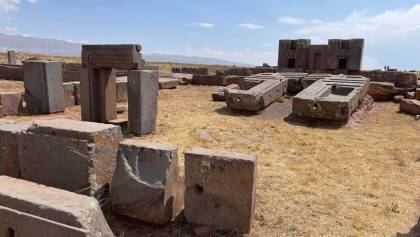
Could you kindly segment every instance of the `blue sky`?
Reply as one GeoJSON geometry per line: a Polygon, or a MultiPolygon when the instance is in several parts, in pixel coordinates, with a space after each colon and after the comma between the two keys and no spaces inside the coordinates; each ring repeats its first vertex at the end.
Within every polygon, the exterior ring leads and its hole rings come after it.
{"type": "Polygon", "coordinates": [[[258,65],[264,62],[276,64],[277,60],[278,40],[288,38],[311,38],[314,43],[326,43],[328,38],[350,38],[362,37],[366,39],[364,67],[368,69],[381,68],[385,65],[402,69],[420,69],[420,30],[420,4],[418,0],[354,0],[350,1],[316,0],[284,1],[266,0],[243,1],[235,0],[180,0],[174,1],[150,0],[0,0],[0,31],[11,34],[29,35],[34,37],[63,39],[71,41],[91,43],[142,43],[144,53],[159,53],[211,57],[258,65]]]}

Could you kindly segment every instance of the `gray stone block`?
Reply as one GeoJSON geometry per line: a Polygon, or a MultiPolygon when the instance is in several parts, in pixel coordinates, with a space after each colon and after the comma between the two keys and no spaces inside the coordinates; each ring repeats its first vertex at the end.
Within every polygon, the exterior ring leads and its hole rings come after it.
{"type": "Polygon", "coordinates": [[[70,82],[66,82],[68,83],[63,83],[64,93],[65,107],[70,107],[75,105],[76,104],[75,91],[75,87],[74,83],[70,82]]]}
{"type": "Polygon", "coordinates": [[[329,120],[347,121],[363,101],[367,93],[369,86],[369,79],[361,76],[347,76],[343,78],[342,76],[334,76],[329,78],[317,81],[297,95],[293,99],[293,106],[292,104],[293,113],[299,117],[311,118],[329,120]]]}
{"type": "Polygon", "coordinates": [[[127,102],[128,100],[127,83],[128,85],[127,78],[128,77],[118,77],[116,81],[116,98],[117,102],[127,102]]]}
{"type": "Polygon", "coordinates": [[[93,198],[75,194],[62,190],[48,187],[25,181],[4,176],[0,176],[0,234],[7,237],[18,236],[31,236],[54,237],[58,236],[79,237],[110,237],[114,236],[103,215],[97,201],[93,198]]]}
{"type": "Polygon", "coordinates": [[[249,233],[251,229],[254,212],[255,203],[256,161],[255,157],[247,155],[199,148],[194,149],[185,153],[185,182],[186,186],[185,201],[185,215],[188,221],[193,223],[218,227],[224,229],[237,231],[239,233],[249,233]]]}
{"type": "Polygon", "coordinates": [[[27,111],[35,113],[50,113],[63,112],[65,108],[64,94],[61,63],[57,62],[37,61],[28,61],[24,63],[24,69],[25,77],[24,82],[26,102],[27,111]]]}
{"type": "Polygon", "coordinates": [[[178,79],[164,78],[159,78],[159,89],[174,89],[179,85],[180,81],[178,79]]]}
{"type": "Polygon", "coordinates": [[[22,147],[20,165],[22,178],[31,181],[50,186],[70,191],[93,196],[94,195],[99,196],[103,190],[110,183],[115,167],[118,145],[122,137],[120,127],[111,125],[62,119],[55,119],[57,120],[35,121],[25,134],[22,135],[22,147]]]}
{"type": "Polygon", "coordinates": [[[128,110],[129,130],[133,133],[139,135],[151,133],[156,130],[157,106],[157,101],[159,86],[159,80],[158,82],[159,75],[158,71],[138,70],[133,71],[129,71],[128,78],[128,110]]]}
{"type": "Polygon", "coordinates": [[[7,50],[8,62],[9,64],[14,65],[15,65],[17,61],[16,58],[16,52],[13,50],[9,50],[8,52],[7,50]]]}
{"type": "Polygon", "coordinates": [[[109,69],[132,70],[139,70],[143,68],[143,64],[142,57],[140,53],[141,49],[141,45],[82,45],[82,61],[83,67],[94,69],[108,68],[109,69]]]}
{"type": "Polygon", "coordinates": [[[183,208],[183,200],[185,188],[182,180],[179,175],[179,169],[176,146],[167,145],[131,140],[126,140],[120,144],[115,175],[114,175],[111,188],[111,200],[112,210],[117,213],[128,216],[132,218],[147,222],[158,224],[164,224],[169,222],[175,218],[183,208]]]}
{"type": "Polygon", "coordinates": [[[11,177],[20,178],[21,174],[20,169],[20,142],[21,136],[31,125],[26,123],[22,124],[8,124],[0,125],[0,175],[6,175],[11,177]]]}

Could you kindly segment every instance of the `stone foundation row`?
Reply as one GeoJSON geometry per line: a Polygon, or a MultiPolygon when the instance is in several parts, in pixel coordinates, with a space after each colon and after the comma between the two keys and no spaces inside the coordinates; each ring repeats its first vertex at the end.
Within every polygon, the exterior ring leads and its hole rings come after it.
{"type": "Polygon", "coordinates": [[[171,145],[166,145],[133,140],[123,140],[119,126],[69,120],[58,119],[28,123],[15,123],[5,120],[0,121],[0,174],[32,182],[20,181],[0,176],[0,186],[11,186],[16,190],[11,196],[8,189],[0,188],[0,213],[4,213],[0,222],[0,231],[12,231],[26,237],[31,229],[27,226],[39,225],[39,229],[32,229],[33,233],[42,233],[42,236],[60,236],[56,233],[80,233],[72,236],[96,236],[101,233],[105,236],[112,236],[95,201],[73,193],[95,197],[100,200],[109,193],[113,212],[146,222],[157,224],[165,224],[176,218],[183,210],[188,221],[192,223],[211,226],[243,233],[249,233],[252,223],[255,199],[256,159],[248,155],[197,148],[185,151],[185,179],[181,178],[178,160],[178,147],[171,145]],[[90,218],[93,222],[87,222],[84,218],[90,218]],[[45,185],[53,188],[38,185],[33,183],[45,185]],[[85,211],[85,216],[78,216],[85,211]],[[32,190],[29,194],[24,190],[32,190]]]}

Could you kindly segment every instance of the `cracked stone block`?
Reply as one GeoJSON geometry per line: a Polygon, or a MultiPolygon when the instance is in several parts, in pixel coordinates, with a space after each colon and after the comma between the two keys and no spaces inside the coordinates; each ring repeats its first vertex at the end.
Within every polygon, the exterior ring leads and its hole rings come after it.
{"type": "Polygon", "coordinates": [[[35,121],[28,130],[22,137],[21,156],[20,165],[21,175],[23,179],[61,189],[93,196],[99,196],[108,189],[115,167],[118,146],[122,136],[120,127],[113,125],[62,119],[35,121]]]}
{"type": "Polygon", "coordinates": [[[33,113],[47,113],[47,114],[59,112],[63,112],[65,109],[64,93],[62,71],[62,66],[60,62],[40,61],[26,61],[23,66],[24,70],[24,82],[26,102],[27,111],[33,113]]]}
{"type": "Polygon", "coordinates": [[[183,199],[185,187],[179,175],[179,168],[177,154],[177,147],[172,145],[167,145],[131,140],[126,140],[120,144],[117,161],[117,166],[115,174],[113,178],[111,189],[111,203],[113,211],[122,215],[128,216],[132,218],[151,223],[160,224],[164,224],[169,222],[175,218],[183,208],[183,199]]]}
{"type": "Polygon", "coordinates": [[[190,151],[185,151],[185,183],[186,187],[185,200],[185,215],[188,221],[197,224],[212,226],[223,229],[236,231],[239,233],[249,233],[251,229],[254,214],[255,200],[256,162],[255,157],[243,154],[233,153],[225,151],[217,151],[200,148],[195,148],[190,151]]]}
{"type": "Polygon", "coordinates": [[[0,236],[10,237],[17,236],[31,236],[54,237],[58,236],[79,237],[114,237],[113,233],[108,225],[97,201],[93,198],[25,181],[5,176],[0,176],[0,236]]]}
{"type": "Polygon", "coordinates": [[[16,115],[20,112],[22,111],[23,107],[22,103],[23,101],[22,99],[23,97],[21,92],[0,92],[0,104],[3,108],[3,112],[6,116],[9,115],[16,115]]]}
{"type": "Polygon", "coordinates": [[[21,174],[20,169],[20,152],[19,148],[20,146],[19,139],[21,139],[21,135],[31,126],[27,123],[13,123],[11,124],[6,124],[0,125],[0,175],[6,175],[11,177],[20,178],[21,174]]]}

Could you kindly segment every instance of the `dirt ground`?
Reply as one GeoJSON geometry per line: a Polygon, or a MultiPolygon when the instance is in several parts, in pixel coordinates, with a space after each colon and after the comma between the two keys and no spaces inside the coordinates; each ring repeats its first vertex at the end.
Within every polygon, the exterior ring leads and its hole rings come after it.
{"type": "MultiPolygon", "coordinates": [[[[214,149],[223,149],[255,155],[258,159],[258,170],[255,219],[251,236],[401,236],[397,233],[417,232],[415,225],[420,215],[420,121],[415,121],[413,117],[398,112],[398,105],[393,103],[376,103],[370,112],[344,126],[329,124],[306,124],[298,121],[290,116],[290,100],[285,99],[280,103],[275,104],[259,115],[233,112],[227,109],[224,103],[211,101],[211,93],[216,87],[185,86],[174,90],[161,90],[159,97],[158,125],[156,133],[136,139],[178,145],[180,161],[183,167],[183,150],[195,147],[202,147],[214,149]],[[204,139],[197,134],[196,129],[204,129],[210,133],[211,138],[204,139]]],[[[110,224],[119,236],[191,236],[193,226],[185,223],[182,218],[170,226],[152,226],[111,216],[110,224]]],[[[8,118],[23,121],[61,117],[80,119],[80,108],[75,106],[60,114],[44,116],[22,116],[8,118]]],[[[126,113],[118,116],[127,117],[126,113]]],[[[215,235],[223,234],[218,231],[215,235]]]]}

